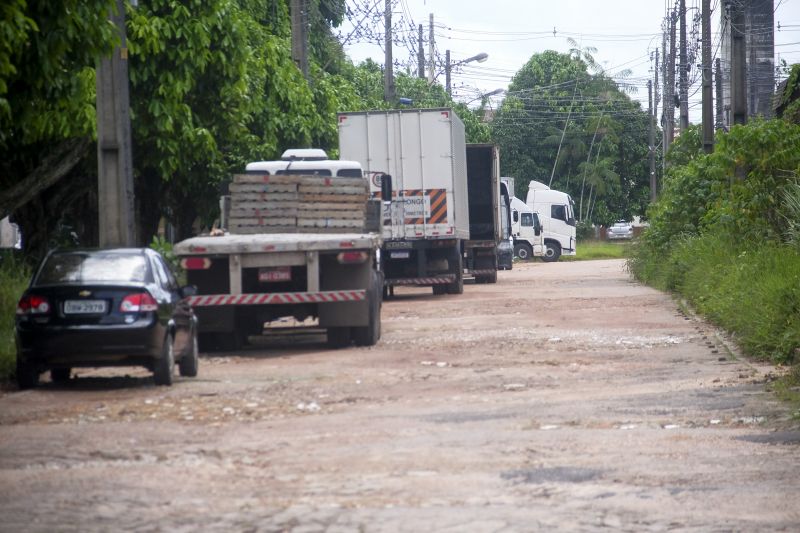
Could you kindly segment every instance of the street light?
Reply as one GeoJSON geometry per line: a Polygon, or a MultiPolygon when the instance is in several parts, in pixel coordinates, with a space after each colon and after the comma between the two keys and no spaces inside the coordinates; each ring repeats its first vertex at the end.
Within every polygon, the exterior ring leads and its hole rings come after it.
{"type": "Polygon", "coordinates": [[[465,106],[477,100],[484,100],[490,97],[502,94],[506,92],[504,88],[498,88],[487,93],[480,93],[476,97],[464,102],[465,106]]]}
{"type": "Polygon", "coordinates": [[[451,72],[452,68],[461,65],[474,61],[479,62],[485,62],[489,55],[483,52],[466,59],[451,63],[450,58],[450,50],[447,49],[445,56],[446,93],[451,97],[451,72]]]}

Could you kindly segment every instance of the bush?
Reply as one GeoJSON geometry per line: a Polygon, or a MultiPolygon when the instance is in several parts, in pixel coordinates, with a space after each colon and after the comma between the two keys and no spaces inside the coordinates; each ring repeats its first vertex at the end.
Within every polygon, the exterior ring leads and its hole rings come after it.
{"type": "Polygon", "coordinates": [[[13,374],[16,362],[16,350],[14,334],[14,325],[17,302],[30,281],[31,271],[24,262],[9,252],[5,252],[0,255],[0,381],[7,381],[13,374]]]}
{"type": "Polygon", "coordinates": [[[798,220],[800,216],[800,150],[800,126],[780,120],[754,122],[745,126],[735,126],[728,135],[718,135],[714,154],[701,154],[690,136],[677,152],[669,171],[659,200],[649,211],[650,226],[632,247],[629,268],[638,279],[662,289],[679,292],[701,313],[736,335],[741,346],[749,353],[778,362],[791,362],[800,344],[800,254],[798,220]]]}

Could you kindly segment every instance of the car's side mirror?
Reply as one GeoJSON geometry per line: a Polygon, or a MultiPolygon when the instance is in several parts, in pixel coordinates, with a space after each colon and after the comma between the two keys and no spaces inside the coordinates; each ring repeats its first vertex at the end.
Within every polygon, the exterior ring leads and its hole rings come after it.
{"type": "Polygon", "coordinates": [[[392,179],[391,175],[385,174],[381,174],[381,198],[383,202],[392,202],[392,179]]]}
{"type": "Polygon", "coordinates": [[[179,291],[180,296],[183,298],[194,296],[197,294],[197,287],[193,285],[188,285],[180,288],[179,291]]]}

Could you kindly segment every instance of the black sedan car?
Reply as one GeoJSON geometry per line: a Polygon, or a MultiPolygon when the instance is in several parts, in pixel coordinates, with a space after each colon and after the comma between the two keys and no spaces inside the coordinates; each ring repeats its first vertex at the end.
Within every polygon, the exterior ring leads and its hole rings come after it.
{"type": "Polygon", "coordinates": [[[20,388],[32,388],[38,384],[40,374],[49,370],[53,382],[67,381],[74,367],[144,366],[153,372],[155,384],[171,386],[176,362],[182,376],[196,377],[198,368],[197,321],[190,307],[185,304],[184,298],[194,293],[193,287],[180,287],[168,264],[158,252],[148,248],[121,249],[55,251],[48,254],[38,267],[29,286],[20,299],[16,309],[17,381],[20,388]]]}

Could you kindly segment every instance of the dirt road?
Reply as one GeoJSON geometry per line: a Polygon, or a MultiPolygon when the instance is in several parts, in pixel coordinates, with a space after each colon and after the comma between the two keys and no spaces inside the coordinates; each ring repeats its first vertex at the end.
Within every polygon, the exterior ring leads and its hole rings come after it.
{"type": "Polygon", "coordinates": [[[107,370],[79,371],[79,378],[59,388],[47,383],[32,392],[7,391],[0,396],[0,525],[2,531],[392,531],[496,531],[611,530],[796,531],[800,526],[800,426],[786,407],[764,390],[774,368],[746,361],[727,351],[708,324],[682,314],[672,298],[631,281],[620,260],[576,263],[529,263],[500,274],[497,285],[466,286],[462,296],[433,296],[429,290],[403,290],[383,307],[383,338],[377,347],[327,351],[318,338],[279,341],[233,354],[203,358],[198,379],[178,379],[172,388],[155,387],[146,371],[107,370]]]}

